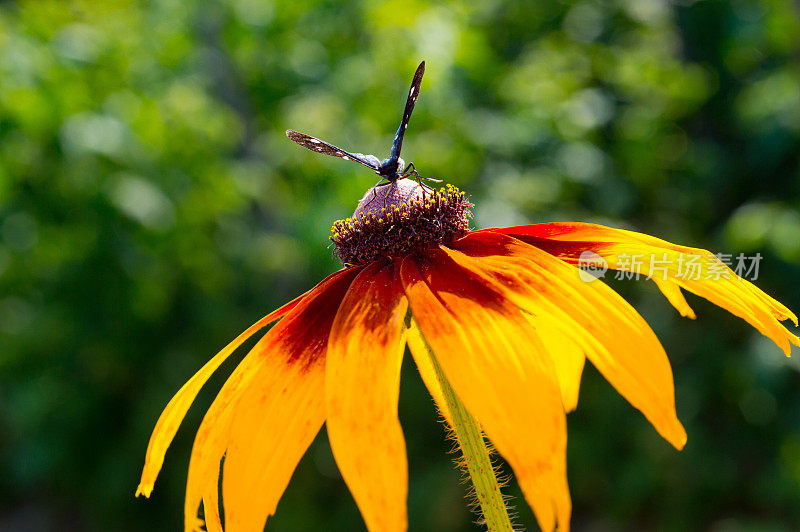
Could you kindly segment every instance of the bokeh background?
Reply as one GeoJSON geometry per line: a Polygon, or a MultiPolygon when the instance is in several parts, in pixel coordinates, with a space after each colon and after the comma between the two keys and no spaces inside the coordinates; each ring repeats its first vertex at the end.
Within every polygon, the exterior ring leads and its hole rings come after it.
{"type": "MultiPolygon", "coordinates": [[[[376,177],[358,165],[316,155],[287,141],[284,129],[303,130],[346,148],[384,156],[397,125],[412,73],[423,57],[429,66],[402,153],[424,174],[444,179],[473,194],[476,228],[556,220],[595,221],[721,252],[763,254],[758,285],[800,312],[800,12],[793,0],[626,0],[442,2],[211,0],[88,1],[0,1],[0,530],[178,530],[191,441],[204,411],[236,360],[225,365],[200,396],[177,435],[151,500],[133,498],[150,431],[167,400],[203,362],[252,322],[338,268],[327,242],[331,221],[347,216],[376,177]]],[[[796,530],[800,522],[800,376],[798,363],[738,319],[690,295],[698,320],[681,319],[649,282],[612,282],[652,323],[674,364],[678,412],[690,436],[684,452],[676,452],[591,367],[585,372],[579,409],[569,416],[569,473],[576,530],[796,530]]],[[[405,361],[400,407],[410,458],[410,521],[412,530],[476,530],[441,426],[415,369],[405,361]]],[[[300,464],[268,530],[360,530],[364,525],[337,471],[323,431],[300,464]]],[[[520,525],[537,530],[532,514],[512,483],[520,525]]]]}

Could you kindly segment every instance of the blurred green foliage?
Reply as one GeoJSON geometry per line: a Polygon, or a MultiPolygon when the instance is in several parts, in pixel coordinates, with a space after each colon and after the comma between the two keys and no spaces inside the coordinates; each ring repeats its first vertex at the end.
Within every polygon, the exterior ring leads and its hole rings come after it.
{"type": "MultiPolygon", "coordinates": [[[[0,3],[0,530],[174,530],[179,527],[189,448],[200,417],[225,375],[213,378],[177,435],[151,501],[133,498],[149,433],[167,400],[203,362],[246,326],[339,267],[326,246],[330,223],[349,214],[375,178],[361,167],[301,150],[283,136],[287,127],[308,132],[344,147],[385,156],[414,68],[423,57],[429,67],[402,154],[425,174],[447,180],[473,194],[476,228],[554,220],[596,221],[640,230],[677,242],[730,253],[763,253],[759,286],[800,312],[800,12],[793,0],[593,0],[537,2],[491,0],[484,3],[230,0],[69,1],[31,0],[0,3]]],[[[579,410],[569,416],[569,470],[576,530],[792,530],[800,523],[800,375],[798,365],[743,322],[690,296],[699,316],[695,322],[680,319],[649,283],[614,283],[652,323],[674,363],[678,411],[690,437],[685,451],[676,453],[592,368],[585,373],[579,410]]],[[[415,369],[406,360],[400,409],[410,452],[410,521],[412,530],[473,530],[442,430],[415,369]]],[[[268,528],[275,530],[356,530],[364,525],[336,469],[323,432],[305,457],[268,528]]],[[[535,530],[532,513],[518,497],[519,522],[535,530]]]]}

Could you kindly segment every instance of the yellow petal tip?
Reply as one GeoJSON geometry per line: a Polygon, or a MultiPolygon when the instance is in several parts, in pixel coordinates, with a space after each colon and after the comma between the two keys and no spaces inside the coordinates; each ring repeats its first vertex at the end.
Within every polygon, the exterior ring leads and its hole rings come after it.
{"type": "Polygon", "coordinates": [[[686,444],[688,439],[687,434],[683,426],[679,424],[679,432],[669,439],[669,442],[674,446],[677,451],[682,451],[686,444]]]}
{"type": "Polygon", "coordinates": [[[154,486],[153,486],[152,482],[148,484],[139,484],[135,493],[135,497],[144,496],[145,498],[149,498],[154,486]]]}

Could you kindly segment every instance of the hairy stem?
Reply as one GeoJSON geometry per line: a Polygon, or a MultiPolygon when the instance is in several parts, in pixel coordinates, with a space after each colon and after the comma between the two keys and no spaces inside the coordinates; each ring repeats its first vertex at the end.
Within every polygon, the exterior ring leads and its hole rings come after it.
{"type": "Polygon", "coordinates": [[[514,532],[507,510],[481,429],[478,423],[461,402],[447,379],[429,344],[424,342],[429,354],[441,386],[446,403],[452,418],[454,432],[472,483],[489,532],[514,532]]]}

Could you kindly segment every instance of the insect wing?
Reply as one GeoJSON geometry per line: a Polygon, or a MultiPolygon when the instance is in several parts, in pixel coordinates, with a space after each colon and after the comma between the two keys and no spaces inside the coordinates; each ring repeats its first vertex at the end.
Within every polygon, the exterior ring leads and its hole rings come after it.
{"type": "Polygon", "coordinates": [[[351,154],[356,161],[369,167],[377,171],[381,163],[381,162],[376,156],[369,154],[362,154],[357,152],[351,154]]]}
{"type": "Polygon", "coordinates": [[[409,120],[420,92],[420,88],[425,69],[425,61],[422,61],[418,67],[413,78],[409,92],[402,120],[395,136],[391,150],[391,158],[399,158],[403,139],[405,131],[408,125],[409,120]]]}
{"type": "Polygon", "coordinates": [[[326,142],[308,135],[291,130],[287,130],[286,134],[288,138],[297,144],[312,151],[323,154],[341,158],[345,160],[357,162],[377,171],[380,162],[375,156],[358,153],[351,153],[341,149],[326,142]]]}

